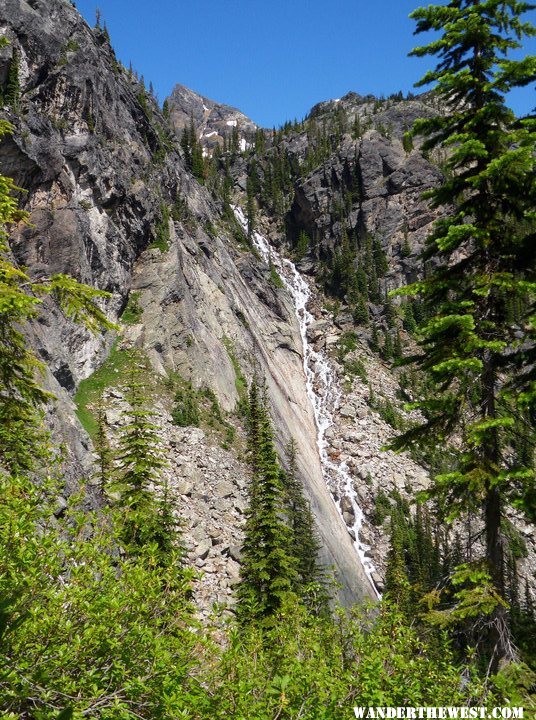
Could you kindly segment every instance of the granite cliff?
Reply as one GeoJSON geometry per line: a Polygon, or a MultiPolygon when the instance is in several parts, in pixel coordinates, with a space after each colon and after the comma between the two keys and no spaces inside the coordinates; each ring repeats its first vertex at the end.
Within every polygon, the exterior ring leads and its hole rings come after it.
{"type": "MultiPolygon", "coordinates": [[[[170,461],[169,476],[175,491],[191,559],[204,573],[198,589],[204,603],[228,599],[238,571],[248,469],[243,460],[242,421],[235,411],[243,398],[244,384],[255,369],[266,378],[279,451],[291,436],[297,442],[299,475],[314,513],[323,545],[322,561],[335,569],[344,603],[376,596],[371,577],[381,590],[387,545],[385,527],[374,519],[377,495],[394,490],[407,495],[426,484],[426,469],[409,457],[380,450],[394,429],[371,401],[371,392],[395,406],[400,403],[398,377],[372,346],[372,326],[390,337],[394,332],[384,294],[422,272],[416,258],[434,217],[421,197],[423,191],[440,180],[439,158],[427,159],[403,137],[415,118],[438,111],[430,97],[384,100],[354,94],[315,106],[304,126],[265,132],[238,111],[177,86],[167,101],[167,118],[141,82],[117,60],[104,29],[89,27],[69,1],[61,0],[5,0],[0,11],[0,33],[10,41],[0,52],[0,82],[16,57],[22,90],[18,107],[1,110],[16,130],[0,147],[0,169],[22,188],[21,205],[30,215],[30,224],[14,229],[10,242],[16,260],[35,277],[61,271],[113,294],[105,308],[110,318],[123,323],[119,337],[92,338],[49,305],[29,338],[49,369],[47,384],[59,398],[49,416],[57,438],[68,441],[65,494],[92,471],[92,443],[80,419],[92,411],[91,379],[124,348],[138,348],[154,371],[155,402],[170,461]],[[385,265],[366,307],[373,324],[355,323],[355,300],[336,284],[335,264],[349,240],[355,244],[354,260],[365,260],[367,237],[379,243],[385,265]],[[172,399],[164,390],[170,377],[214,397],[222,414],[214,421],[209,405],[201,428],[176,428],[171,422],[172,399]],[[203,184],[191,174],[179,136],[191,122],[212,168],[203,184]],[[332,371],[330,422],[320,438],[314,399],[327,395],[318,371],[323,362],[332,371]],[[310,294],[306,324],[299,310],[289,257],[295,261],[310,294]],[[235,130],[239,148],[222,157],[220,145],[235,130]],[[255,232],[244,218],[248,197],[255,202],[255,232]],[[279,172],[276,200],[267,190],[279,172]],[[262,242],[272,247],[273,257],[262,257],[262,242]],[[356,539],[357,513],[365,516],[356,539]],[[223,441],[219,430],[231,427],[230,437],[223,441]],[[359,540],[367,572],[354,541],[359,540]],[[253,174],[260,184],[251,192],[253,174]]],[[[124,400],[120,373],[107,381],[103,395],[111,435],[119,427],[124,400]]],[[[529,542],[531,529],[520,527],[529,542]]]]}

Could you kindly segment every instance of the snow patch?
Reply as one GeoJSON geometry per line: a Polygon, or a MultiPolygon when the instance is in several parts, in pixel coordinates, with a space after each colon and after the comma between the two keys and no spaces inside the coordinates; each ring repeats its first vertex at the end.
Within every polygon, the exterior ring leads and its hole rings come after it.
{"type": "Polygon", "coordinates": [[[236,127],[238,123],[239,122],[235,119],[230,120],[226,121],[226,125],[232,127],[236,127]]]}

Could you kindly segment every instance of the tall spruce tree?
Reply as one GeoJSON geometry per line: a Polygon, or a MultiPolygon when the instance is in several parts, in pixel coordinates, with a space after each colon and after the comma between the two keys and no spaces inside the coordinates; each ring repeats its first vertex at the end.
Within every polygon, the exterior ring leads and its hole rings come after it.
{"type": "Polygon", "coordinates": [[[20,87],[20,70],[19,72],[20,60],[19,52],[15,47],[9,64],[4,95],[4,102],[16,111],[19,106],[21,88],[20,87]]]}
{"type": "Polygon", "coordinates": [[[328,595],[325,586],[325,573],[318,560],[318,554],[321,547],[321,543],[316,531],[314,517],[309,504],[304,495],[297,471],[297,450],[295,440],[292,438],[285,448],[286,460],[286,470],[282,476],[285,489],[287,511],[291,533],[291,554],[296,558],[298,575],[296,585],[296,591],[310,608],[319,611],[327,606],[328,595]]]}
{"type": "MultiPolygon", "coordinates": [[[[123,427],[119,438],[118,459],[118,488],[121,494],[120,504],[123,511],[123,539],[132,552],[154,542],[163,553],[170,544],[170,538],[163,533],[161,514],[158,507],[157,494],[162,491],[161,472],[167,465],[158,426],[152,420],[156,413],[148,408],[147,389],[141,381],[142,367],[136,364],[138,358],[134,357],[128,388],[127,398],[130,405],[129,422],[123,427]]],[[[162,494],[167,495],[167,490],[162,494]]]]}
{"type": "Polygon", "coordinates": [[[254,378],[250,390],[248,444],[252,467],[252,475],[249,488],[249,505],[246,517],[245,536],[242,548],[243,557],[240,573],[241,581],[237,590],[237,603],[238,616],[245,621],[257,618],[270,618],[280,610],[286,599],[295,594],[294,589],[298,576],[296,559],[291,553],[291,532],[285,521],[285,498],[280,469],[274,445],[273,434],[264,392],[260,392],[257,382],[254,378]]]}
{"type": "MultiPolygon", "coordinates": [[[[434,478],[433,491],[452,518],[469,511],[480,514],[484,524],[485,560],[495,597],[505,597],[504,540],[500,526],[508,503],[529,511],[535,495],[534,457],[521,461],[511,441],[526,421],[525,408],[536,406],[536,374],[531,364],[536,356],[536,268],[534,159],[535,155],[535,118],[517,119],[504,102],[505,93],[515,87],[527,85],[535,76],[536,59],[507,60],[508,51],[520,47],[519,39],[534,34],[534,28],[520,19],[534,5],[513,0],[454,0],[446,4],[417,9],[411,16],[417,23],[416,33],[434,31],[439,34],[430,44],[412,50],[414,56],[437,55],[440,63],[417,84],[433,84],[444,111],[435,117],[417,121],[412,133],[425,136],[423,152],[441,148],[447,151],[447,174],[441,186],[427,193],[433,207],[450,207],[450,213],[437,221],[427,243],[424,259],[433,260],[425,279],[404,289],[406,294],[420,295],[431,315],[420,331],[421,354],[413,360],[433,378],[432,392],[415,404],[427,419],[422,426],[402,436],[394,443],[398,449],[427,438],[446,445],[453,436],[461,450],[457,467],[434,478]],[[508,308],[512,298],[518,299],[519,315],[513,323],[508,308]]],[[[513,655],[506,606],[498,600],[488,616],[488,651],[494,664],[513,655]]]]}
{"type": "Polygon", "coordinates": [[[106,429],[106,414],[102,398],[96,408],[96,412],[97,430],[93,441],[96,457],[96,469],[94,475],[94,479],[98,486],[101,493],[105,493],[108,489],[113,476],[114,464],[113,452],[108,437],[106,429]]]}

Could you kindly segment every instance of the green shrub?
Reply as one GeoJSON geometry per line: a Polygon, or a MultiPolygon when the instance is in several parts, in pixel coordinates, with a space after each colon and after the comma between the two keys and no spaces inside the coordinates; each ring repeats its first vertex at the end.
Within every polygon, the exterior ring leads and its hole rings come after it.
{"type": "Polygon", "coordinates": [[[132,325],[138,323],[143,313],[143,309],[139,303],[141,292],[138,291],[130,292],[127,304],[121,316],[121,322],[128,325],[132,325]]]}
{"type": "Polygon", "coordinates": [[[182,427],[193,426],[199,426],[200,418],[199,406],[196,394],[190,384],[177,390],[175,395],[173,408],[171,414],[173,423],[178,426],[182,427]]]}

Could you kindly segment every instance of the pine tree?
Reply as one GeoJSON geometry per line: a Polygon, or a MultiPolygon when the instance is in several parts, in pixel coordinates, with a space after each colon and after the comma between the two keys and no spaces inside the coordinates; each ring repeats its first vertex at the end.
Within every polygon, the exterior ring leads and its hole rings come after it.
{"type": "MultiPolygon", "coordinates": [[[[534,76],[536,61],[533,57],[515,61],[504,58],[523,36],[535,34],[533,27],[519,19],[531,6],[525,2],[485,0],[459,0],[418,9],[411,15],[417,22],[417,33],[433,31],[441,34],[431,44],[414,49],[413,56],[438,55],[441,62],[420,81],[420,85],[435,83],[435,92],[442,102],[445,112],[433,118],[418,120],[412,132],[426,136],[422,150],[448,149],[444,184],[428,193],[432,207],[452,207],[452,213],[438,220],[427,242],[428,273],[424,279],[405,290],[423,297],[431,317],[422,329],[421,354],[418,363],[434,380],[433,391],[418,404],[427,421],[425,425],[404,435],[394,446],[404,447],[425,437],[444,444],[454,435],[462,448],[457,469],[435,478],[434,493],[453,515],[481,509],[485,530],[485,557],[496,594],[505,597],[504,542],[500,527],[507,502],[529,511],[534,502],[534,469],[509,453],[509,436],[520,422],[519,405],[536,406],[536,377],[531,358],[536,357],[534,329],[536,278],[534,219],[535,194],[534,183],[535,136],[533,119],[517,120],[504,103],[504,94],[514,87],[528,84],[534,76]],[[526,311],[514,327],[507,319],[507,299],[516,296],[526,311]]],[[[488,650],[495,666],[512,655],[506,609],[498,601],[489,626],[488,650]]]]}
{"type": "Polygon", "coordinates": [[[403,355],[403,351],[400,331],[397,327],[395,334],[395,337],[393,347],[393,356],[395,360],[400,360],[403,355]]]}
{"type": "Polygon", "coordinates": [[[409,333],[414,333],[416,329],[417,325],[415,320],[413,308],[413,303],[410,299],[410,301],[404,303],[402,307],[403,307],[403,326],[405,330],[409,333]]]}
{"type": "Polygon", "coordinates": [[[296,444],[293,437],[285,449],[287,469],[282,475],[282,480],[285,488],[287,513],[292,536],[290,554],[297,559],[297,576],[296,591],[310,608],[318,611],[326,606],[328,597],[324,585],[324,572],[318,561],[318,553],[321,547],[321,543],[316,532],[314,518],[309,504],[304,497],[303,489],[297,475],[297,453],[296,444]]]}
{"type": "MultiPolygon", "coordinates": [[[[129,421],[121,430],[117,459],[117,485],[121,495],[120,504],[123,514],[123,539],[132,553],[153,541],[162,546],[161,532],[155,496],[155,490],[161,486],[161,472],[167,465],[164,448],[159,433],[159,428],[151,420],[156,414],[147,408],[147,391],[141,380],[143,368],[134,364],[131,373],[127,390],[127,398],[130,406],[129,413],[129,421]]],[[[132,359],[136,364],[137,358],[132,359]]]]}
{"type": "Polygon", "coordinates": [[[396,604],[401,612],[405,614],[409,613],[411,609],[411,588],[408,576],[404,554],[404,542],[402,534],[401,525],[395,518],[395,514],[391,517],[390,540],[390,546],[387,557],[387,562],[385,578],[385,586],[384,590],[386,599],[396,604]]]}
{"type": "Polygon", "coordinates": [[[404,235],[404,240],[401,249],[401,255],[404,259],[411,256],[411,248],[407,232],[405,232],[404,235]]]}
{"type": "Polygon", "coordinates": [[[373,321],[372,326],[372,330],[371,337],[369,341],[369,345],[371,350],[375,353],[379,353],[380,348],[379,347],[379,338],[377,322],[373,321]]]}
{"type": "Polygon", "coordinates": [[[190,133],[188,129],[184,127],[181,134],[180,144],[184,154],[186,167],[191,170],[192,160],[191,148],[190,139],[190,133]]]}
{"type": "Polygon", "coordinates": [[[386,330],[384,333],[384,342],[381,354],[384,360],[389,360],[393,358],[393,343],[390,331],[386,330]]]}
{"type": "Polygon", "coordinates": [[[247,187],[246,216],[247,224],[247,228],[248,238],[252,238],[255,229],[256,217],[256,206],[254,194],[251,182],[248,176],[247,187]]]}
{"type": "Polygon", "coordinates": [[[369,322],[369,313],[367,304],[363,295],[359,292],[357,303],[353,314],[353,318],[355,323],[360,326],[367,326],[369,322]]]}
{"type": "Polygon", "coordinates": [[[243,558],[240,573],[241,581],[237,590],[237,614],[245,621],[255,618],[268,618],[277,613],[288,598],[292,596],[298,577],[296,560],[291,554],[291,531],[284,521],[285,503],[284,489],[281,480],[281,473],[273,441],[273,434],[266,404],[265,392],[262,398],[254,378],[250,392],[248,443],[252,467],[252,476],[249,488],[249,506],[246,516],[245,535],[242,551],[243,558]]]}
{"type": "Polygon", "coordinates": [[[384,250],[381,242],[378,238],[374,238],[373,243],[373,251],[374,265],[376,272],[378,278],[382,277],[386,274],[389,267],[387,257],[384,250]]]}
{"type": "Polygon", "coordinates": [[[21,88],[20,87],[20,80],[19,73],[20,59],[18,50],[14,48],[9,64],[4,95],[4,102],[13,109],[17,110],[19,106],[21,88]]]}
{"type": "Polygon", "coordinates": [[[112,481],[114,465],[113,462],[113,453],[111,448],[106,430],[106,416],[103,403],[100,401],[97,406],[96,411],[97,431],[93,440],[94,449],[97,457],[96,470],[94,477],[101,493],[105,493],[112,481]]]}

